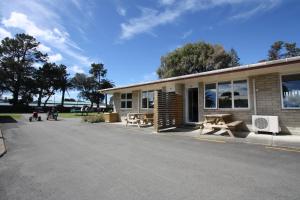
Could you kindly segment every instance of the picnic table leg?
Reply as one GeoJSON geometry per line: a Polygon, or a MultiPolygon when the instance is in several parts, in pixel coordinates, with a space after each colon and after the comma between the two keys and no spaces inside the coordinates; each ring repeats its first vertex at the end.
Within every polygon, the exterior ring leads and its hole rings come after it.
{"type": "Polygon", "coordinates": [[[230,137],[234,137],[234,136],[231,130],[229,128],[227,129],[226,130],[230,136],[230,137]]]}

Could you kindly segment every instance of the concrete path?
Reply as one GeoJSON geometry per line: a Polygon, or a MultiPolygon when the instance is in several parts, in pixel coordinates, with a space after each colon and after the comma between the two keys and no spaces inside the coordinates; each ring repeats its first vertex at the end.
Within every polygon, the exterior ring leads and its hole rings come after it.
{"type": "Polygon", "coordinates": [[[176,200],[203,199],[208,200],[215,199],[242,200],[267,199],[281,199],[298,200],[300,195],[299,187],[300,183],[300,153],[280,151],[266,148],[260,145],[251,145],[236,143],[223,143],[165,134],[157,135],[153,134],[151,129],[143,129],[105,124],[92,124],[82,123],[76,119],[66,119],[57,122],[53,121],[33,122],[22,121],[16,124],[5,124],[4,131],[8,152],[0,160],[0,199],[8,200],[13,199],[31,200],[42,199],[67,199],[78,200],[89,199],[138,200],[147,199],[164,200],[169,199],[176,200]]]}

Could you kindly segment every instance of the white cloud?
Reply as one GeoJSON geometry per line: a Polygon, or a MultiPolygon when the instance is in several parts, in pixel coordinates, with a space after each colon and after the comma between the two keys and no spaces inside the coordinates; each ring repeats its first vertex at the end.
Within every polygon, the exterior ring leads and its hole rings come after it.
{"type": "Polygon", "coordinates": [[[129,19],[126,23],[121,23],[121,34],[120,39],[129,39],[139,34],[144,33],[148,33],[154,28],[158,26],[174,22],[177,19],[184,14],[188,12],[192,12],[201,10],[205,10],[224,5],[240,5],[245,2],[250,8],[250,10],[243,11],[238,14],[240,15],[234,18],[249,17],[259,12],[267,11],[271,9],[283,0],[208,0],[204,1],[194,0],[184,0],[180,1],[162,0],[158,1],[166,6],[162,10],[147,8],[141,8],[141,16],[129,19]]]}
{"type": "Polygon", "coordinates": [[[47,56],[49,57],[48,60],[49,62],[53,63],[61,61],[63,58],[61,54],[57,53],[57,54],[47,56]]]}
{"type": "Polygon", "coordinates": [[[177,0],[159,0],[159,3],[162,5],[171,5],[177,0]]]}
{"type": "Polygon", "coordinates": [[[246,12],[241,12],[231,17],[230,18],[230,19],[235,20],[243,19],[247,19],[261,12],[265,12],[272,9],[281,3],[281,0],[268,0],[270,1],[266,1],[259,4],[257,6],[250,10],[244,11],[246,12]]]}
{"type": "Polygon", "coordinates": [[[50,53],[52,51],[51,48],[45,45],[41,44],[39,44],[38,49],[40,51],[44,53],[50,53]]]}
{"type": "Polygon", "coordinates": [[[0,27],[0,40],[4,39],[6,37],[12,37],[12,34],[8,31],[5,29],[0,27]]]}
{"type": "Polygon", "coordinates": [[[126,16],[127,12],[128,11],[124,8],[120,6],[118,6],[117,9],[117,13],[121,16],[126,16]]]}
{"type": "Polygon", "coordinates": [[[83,68],[80,67],[76,65],[75,65],[69,69],[74,73],[85,73],[83,69],[83,68]]]}
{"type": "Polygon", "coordinates": [[[77,51],[81,51],[78,45],[71,40],[69,34],[65,31],[60,30],[59,28],[55,27],[53,29],[45,28],[41,26],[37,26],[34,22],[29,19],[28,16],[23,13],[17,12],[12,12],[8,18],[2,20],[3,25],[7,28],[15,28],[20,29],[33,36],[64,53],[73,58],[77,60],[82,64],[86,66],[90,65],[91,60],[77,51]]]}
{"type": "Polygon", "coordinates": [[[193,32],[193,30],[189,30],[189,31],[184,32],[181,38],[184,39],[185,39],[190,36],[193,32]]]}

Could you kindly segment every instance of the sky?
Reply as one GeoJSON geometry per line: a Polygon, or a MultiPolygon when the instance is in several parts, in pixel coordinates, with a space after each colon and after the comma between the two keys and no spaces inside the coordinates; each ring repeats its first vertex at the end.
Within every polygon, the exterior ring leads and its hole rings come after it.
{"type": "MultiPolygon", "coordinates": [[[[41,44],[39,49],[49,55],[49,62],[61,63],[68,66],[68,71],[72,76],[76,73],[88,73],[91,63],[103,63],[108,70],[107,78],[111,80],[118,86],[158,79],[156,70],[160,64],[160,57],[187,43],[201,41],[222,45],[228,50],[232,48],[236,49],[243,64],[255,63],[260,60],[266,58],[269,47],[275,41],[280,40],[300,43],[300,0],[294,0],[0,0],[0,39],[13,36],[17,33],[26,33],[35,37],[41,44]]],[[[75,90],[70,96],[77,96],[75,90]]]]}

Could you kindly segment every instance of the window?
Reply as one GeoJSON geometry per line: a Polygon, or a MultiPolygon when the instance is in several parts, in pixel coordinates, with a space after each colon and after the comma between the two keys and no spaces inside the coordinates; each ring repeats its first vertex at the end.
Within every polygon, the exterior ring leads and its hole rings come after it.
{"type": "Polygon", "coordinates": [[[249,108],[248,86],[248,81],[246,80],[239,80],[235,81],[229,81],[216,83],[208,84],[205,85],[205,108],[207,109],[228,108],[249,108]]]}
{"type": "Polygon", "coordinates": [[[132,108],[132,93],[122,93],[121,96],[121,108],[127,109],[132,108]]]}
{"type": "Polygon", "coordinates": [[[234,103],[234,107],[237,108],[248,108],[248,87],[247,80],[241,80],[239,81],[233,81],[233,85],[234,103]]]}
{"type": "Polygon", "coordinates": [[[294,74],[292,75],[286,75],[282,76],[282,98],[283,108],[300,108],[300,74],[294,74]]]}
{"type": "Polygon", "coordinates": [[[216,83],[212,83],[214,84],[209,84],[205,85],[205,108],[217,108],[217,96],[216,87],[216,83]]]}
{"type": "Polygon", "coordinates": [[[146,108],[146,109],[150,108],[154,108],[154,92],[152,91],[143,91],[142,94],[142,108],[146,108]]]}
{"type": "Polygon", "coordinates": [[[231,82],[222,82],[218,84],[218,92],[219,108],[232,108],[232,89],[231,82]]]}

